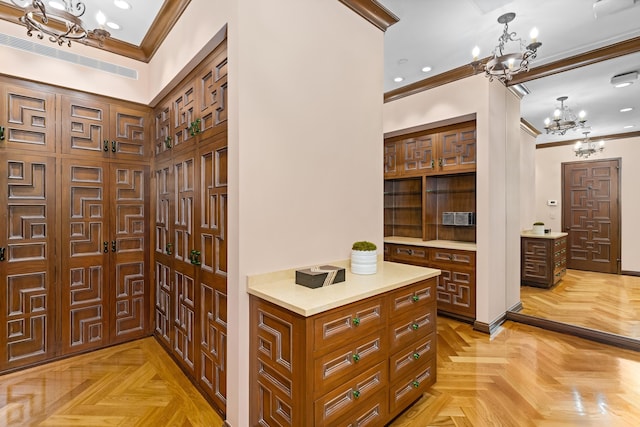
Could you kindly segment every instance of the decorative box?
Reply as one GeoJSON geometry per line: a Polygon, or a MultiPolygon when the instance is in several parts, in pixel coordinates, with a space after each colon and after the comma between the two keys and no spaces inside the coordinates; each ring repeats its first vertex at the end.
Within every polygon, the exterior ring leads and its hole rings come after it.
{"type": "Polygon", "coordinates": [[[324,265],[300,270],[296,270],[296,276],[295,280],[296,284],[302,285],[311,288],[317,288],[345,281],[345,268],[328,265],[324,265]]]}

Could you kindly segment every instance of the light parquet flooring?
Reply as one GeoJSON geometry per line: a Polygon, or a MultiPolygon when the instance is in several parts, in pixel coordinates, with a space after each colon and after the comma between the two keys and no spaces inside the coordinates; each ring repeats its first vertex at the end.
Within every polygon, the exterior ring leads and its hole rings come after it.
{"type": "Polygon", "coordinates": [[[632,338],[640,338],[640,277],[608,274],[574,270],[568,270],[564,278],[554,287],[550,289],[545,289],[526,286],[521,286],[521,300],[523,307],[520,313],[546,319],[616,334],[632,338]]]}

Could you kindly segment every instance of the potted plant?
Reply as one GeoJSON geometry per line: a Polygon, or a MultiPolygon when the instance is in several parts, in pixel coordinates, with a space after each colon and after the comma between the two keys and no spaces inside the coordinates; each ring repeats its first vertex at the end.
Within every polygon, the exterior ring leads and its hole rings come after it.
{"type": "Polygon", "coordinates": [[[366,241],[358,241],[353,244],[351,255],[351,272],[355,274],[375,274],[377,271],[377,248],[374,243],[366,241]]]}
{"type": "Polygon", "coordinates": [[[534,234],[540,235],[544,235],[545,233],[544,228],[544,224],[545,223],[537,221],[539,222],[534,222],[532,232],[534,234]]]}

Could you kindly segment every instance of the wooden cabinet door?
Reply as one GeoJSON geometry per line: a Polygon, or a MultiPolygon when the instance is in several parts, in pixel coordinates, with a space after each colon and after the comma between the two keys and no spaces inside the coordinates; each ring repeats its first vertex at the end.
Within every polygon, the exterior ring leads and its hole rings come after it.
{"type": "Polygon", "coordinates": [[[0,179],[0,202],[5,208],[0,211],[0,285],[3,291],[0,307],[0,336],[2,340],[0,347],[0,371],[26,365],[45,360],[55,355],[54,325],[56,321],[55,310],[56,282],[55,275],[55,248],[56,244],[55,227],[55,188],[55,159],[40,156],[18,155],[14,153],[0,153],[1,170],[0,179]]]}
{"type": "Polygon", "coordinates": [[[149,215],[149,185],[148,180],[149,166],[137,165],[113,164],[111,168],[110,179],[110,246],[110,308],[112,320],[110,324],[111,344],[145,336],[149,331],[149,320],[147,316],[149,304],[149,281],[148,277],[149,249],[149,229],[147,219],[149,215]]]}
{"type": "Polygon", "coordinates": [[[110,266],[109,261],[110,241],[108,232],[109,226],[108,180],[109,176],[108,165],[100,161],[62,159],[62,192],[60,213],[61,217],[61,264],[62,268],[60,285],[62,350],[65,354],[103,347],[109,342],[109,288],[108,283],[110,266]]]}
{"type": "Polygon", "coordinates": [[[200,302],[198,314],[200,324],[199,347],[200,372],[198,376],[200,384],[207,392],[219,408],[224,411],[226,406],[226,395],[227,293],[227,151],[226,134],[199,149],[199,218],[197,232],[201,263],[199,274],[199,282],[200,302]]]}
{"type": "Polygon", "coordinates": [[[384,144],[384,179],[397,178],[400,174],[400,170],[399,168],[400,162],[398,150],[398,144],[395,142],[390,142],[386,141],[384,144]]]}
{"type": "Polygon", "coordinates": [[[195,80],[190,81],[177,91],[173,95],[171,99],[172,121],[171,131],[172,143],[172,151],[179,152],[194,146],[192,142],[196,139],[196,134],[192,134],[190,126],[196,119],[197,102],[196,95],[195,80]]]}
{"type": "Polygon", "coordinates": [[[61,96],[61,122],[62,132],[61,136],[62,152],[66,154],[76,154],[84,157],[91,156],[97,158],[107,158],[112,149],[112,145],[109,139],[109,104],[93,98],[75,98],[68,96],[61,96]]]}
{"type": "Polygon", "coordinates": [[[0,149],[7,148],[53,153],[56,149],[55,144],[56,123],[55,116],[55,94],[40,90],[29,89],[25,87],[15,85],[3,84],[0,90],[0,149]]]}
{"type": "Polygon", "coordinates": [[[155,158],[158,160],[167,158],[170,154],[173,146],[173,139],[171,135],[172,120],[171,109],[171,102],[167,101],[157,107],[154,113],[153,145],[155,158]]]}
{"type": "Polygon", "coordinates": [[[476,171],[476,134],[475,125],[471,125],[438,134],[440,138],[438,160],[441,172],[446,173],[454,173],[472,171],[476,171]]]}
{"type": "Polygon", "coordinates": [[[220,51],[198,71],[196,79],[198,96],[198,106],[197,117],[201,120],[200,127],[201,131],[200,138],[204,139],[226,130],[226,122],[228,113],[227,104],[227,60],[226,49],[220,49],[220,51]]]}
{"type": "Polygon", "coordinates": [[[436,149],[437,135],[429,134],[418,137],[405,139],[399,142],[402,153],[402,169],[401,174],[404,176],[419,176],[431,173],[435,171],[437,167],[436,162],[436,149]]]}
{"type": "Polygon", "coordinates": [[[196,372],[196,345],[198,338],[196,334],[196,312],[197,286],[196,267],[201,257],[194,253],[196,246],[195,235],[196,213],[195,209],[196,191],[196,164],[194,155],[184,155],[173,161],[174,199],[173,230],[174,235],[173,270],[174,299],[173,316],[173,329],[174,333],[173,352],[193,377],[196,372]]]}
{"type": "Polygon", "coordinates": [[[172,261],[174,249],[173,231],[174,197],[173,187],[174,183],[173,176],[173,164],[169,163],[155,165],[154,194],[155,212],[154,235],[154,248],[155,312],[155,335],[170,349],[173,342],[173,330],[172,326],[174,297],[172,277],[172,261]]]}
{"type": "Polygon", "coordinates": [[[148,132],[149,113],[146,109],[140,108],[125,107],[113,103],[110,107],[110,149],[111,157],[121,160],[146,160],[148,148],[147,149],[148,140],[147,136],[148,132]]]}

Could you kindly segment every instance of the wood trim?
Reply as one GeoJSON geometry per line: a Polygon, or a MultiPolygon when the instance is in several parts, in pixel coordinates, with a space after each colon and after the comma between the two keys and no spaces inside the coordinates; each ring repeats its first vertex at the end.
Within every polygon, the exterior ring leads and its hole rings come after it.
{"type": "Polygon", "coordinates": [[[575,336],[589,340],[598,342],[636,351],[640,351],[640,340],[622,336],[615,334],[563,323],[551,320],[536,317],[512,311],[506,313],[507,320],[525,324],[543,329],[575,336]]]}
{"type": "Polygon", "coordinates": [[[342,3],[371,23],[382,31],[386,31],[387,28],[399,21],[399,18],[375,0],[338,0],[342,3]]]}
{"type": "MultiPolygon", "coordinates": [[[[608,141],[612,140],[632,138],[636,137],[640,137],[640,131],[631,132],[614,134],[605,135],[600,137],[594,138],[594,140],[601,140],[608,141]]],[[[578,138],[580,139],[575,139],[564,141],[552,142],[550,143],[538,144],[535,149],[553,148],[552,147],[562,146],[573,145],[577,142],[583,140],[583,138],[578,138]]]]}
{"type": "MultiPolygon", "coordinates": [[[[83,44],[126,57],[143,62],[148,63],[191,1],[192,0],[166,0],[160,10],[149,31],[143,40],[141,46],[137,46],[117,39],[108,38],[105,42],[101,48],[96,40],[91,39],[87,39],[83,44]]],[[[22,14],[22,10],[18,7],[10,4],[0,3],[0,19],[20,25],[18,19],[22,14]]]]}
{"type": "Polygon", "coordinates": [[[640,273],[639,271],[635,271],[623,270],[619,273],[622,275],[633,276],[640,277],[640,273]]]}
{"type": "Polygon", "coordinates": [[[507,319],[507,313],[504,313],[498,318],[489,324],[484,322],[474,321],[473,325],[473,329],[487,334],[491,335],[496,332],[497,328],[503,324],[507,319]]]}
{"type": "Polygon", "coordinates": [[[521,129],[522,129],[531,135],[531,136],[536,137],[541,134],[541,132],[527,120],[521,117],[520,122],[521,129]]]}
{"type": "Polygon", "coordinates": [[[457,117],[434,122],[394,131],[385,133],[383,136],[385,140],[397,137],[406,137],[412,134],[420,134],[427,131],[440,130],[443,128],[453,126],[457,126],[467,122],[472,122],[476,120],[476,113],[466,115],[457,117]]]}
{"type": "Polygon", "coordinates": [[[576,55],[533,68],[529,72],[514,76],[508,84],[510,86],[560,73],[622,56],[629,54],[640,52],[640,36],[630,39],[609,45],[576,55]]]}

